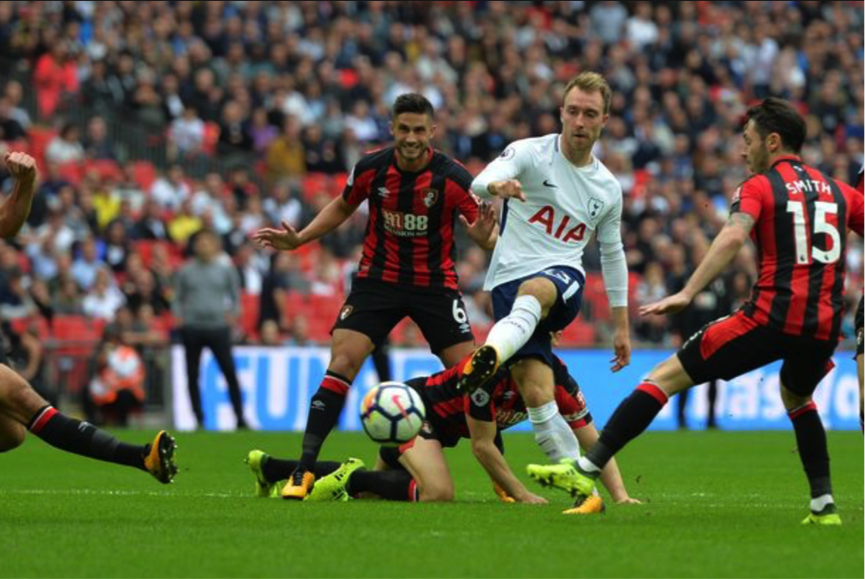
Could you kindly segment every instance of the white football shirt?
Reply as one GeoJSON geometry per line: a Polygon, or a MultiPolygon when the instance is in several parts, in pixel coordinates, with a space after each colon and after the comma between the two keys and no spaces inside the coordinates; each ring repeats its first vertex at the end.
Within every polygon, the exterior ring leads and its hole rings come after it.
{"type": "Polygon", "coordinates": [[[585,273],[582,264],[583,253],[592,235],[596,234],[600,246],[604,282],[611,307],[627,307],[628,274],[621,237],[622,187],[610,171],[596,157],[585,167],[576,167],[561,153],[560,134],[514,141],[472,181],[472,192],[481,197],[490,198],[487,187],[491,182],[512,179],[519,180],[526,198],[525,203],[512,198],[504,202],[501,218],[500,234],[485,281],[484,289],[490,290],[504,283],[534,274],[555,266],[568,266],[585,273]]]}

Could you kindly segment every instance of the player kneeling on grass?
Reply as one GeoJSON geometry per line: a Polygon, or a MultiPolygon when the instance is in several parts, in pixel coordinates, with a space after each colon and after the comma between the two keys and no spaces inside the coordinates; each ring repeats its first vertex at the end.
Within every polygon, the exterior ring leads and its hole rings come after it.
{"type": "MultiPolygon", "coordinates": [[[[165,430],[158,433],[152,443],[142,446],[122,443],[110,434],[88,423],[67,417],[48,404],[21,376],[11,369],[4,350],[0,348],[0,452],[12,451],[23,443],[27,430],[53,446],[68,452],[145,470],[163,483],[170,483],[178,470],[174,462],[175,441],[165,430]]],[[[4,161],[15,182],[12,193],[0,207],[0,237],[11,238],[15,236],[29,213],[36,182],[36,165],[33,158],[23,153],[15,152],[5,154],[4,161]]]]}
{"type": "MultiPolygon", "coordinates": [[[[493,481],[496,494],[506,502],[546,503],[545,499],[529,492],[513,474],[504,458],[501,431],[522,422],[528,416],[525,404],[506,366],[470,396],[458,390],[463,364],[430,376],[410,380],[406,383],[419,392],[427,409],[427,419],[419,436],[401,447],[382,447],[373,471],[366,470],[362,461],[353,458],[344,463],[319,462],[316,467],[316,482],[307,500],[347,500],[351,495],[359,498],[378,497],[389,500],[414,501],[451,501],[454,495],[454,486],[442,448],[455,447],[463,437],[471,440],[474,454],[493,481]]],[[[562,362],[557,360],[555,371],[555,398],[558,408],[584,448],[591,448],[599,437],[578,386],[562,362]]],[[[256,493],[260,496],[271,496],[277,482],[289,477],[297,462],[273,458],[260,451],[252,451],[246,459],[256,477],[256,493]]],[[[615,462],[609,462],[602,475],[602,481],[616,503],[636,503],[628,495],[615,462]]],[[[602,512],[604,507],[601,497],[595,494],[586,499],[582,497],[569,513],[586,514],[602,512]]]]}

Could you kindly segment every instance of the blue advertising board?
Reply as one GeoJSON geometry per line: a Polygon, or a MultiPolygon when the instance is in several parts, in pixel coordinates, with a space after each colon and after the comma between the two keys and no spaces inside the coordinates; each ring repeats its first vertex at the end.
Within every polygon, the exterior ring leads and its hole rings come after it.
{"type": "MultiPolygon", "coordinates": [[[[234,355],[243,392],[246,417],[253,429],[303,431],[310,399],[325,372],[330,350],[319,347],[236,347],[234,355]]],[[[560,350],[559,354],[581,386],[597,425],[602,426],[622,399],[626,397],[658,362],[670,355],[668,351],[634,351],[630,366],[615,375],[609,371],[610,352],[603,350],[560,350]]],[[[716,410],[720,428],[730,430],[762,430],[791,428],[778,393],[780,363],[776,363],[727,382],[720,382],[716,410]]],[[[827,429],[858,430],[858,384],[855,364],[849,352],[838,352],[835,357],[836,368],[824,379],[815,393],[815,400],[827,429]]],[[[231,430],[235,422],[224,380],[214,359],[206,351],[201,364],[201,390],[207,430],[231,430]]],[[[395,349],[390,353],[394,380],[406,380],[413,377],[432,374],[442,368],[438,359],[424,349],[395,349]]],[[[196,427],[187,392],[183,351],[178,345],[173,352],[173,400],[175,428],[186,430],[196,427]]],[[[379,381],[371,362],[367,361],[354,383],[339,423],[341,430],[360,430],[358,406],[363,394],[379,381]]],[[[707,410],[706,385],[700,385],[691,392],[686,413],[689,425],[697,429],[705,426],[707,410]]],[[[656,430],[675,429],[675,398],[663,410],[650,428],[656,430]]],[[[524,423],[515,428],[529,430],[529,425],[524,423]]]]}

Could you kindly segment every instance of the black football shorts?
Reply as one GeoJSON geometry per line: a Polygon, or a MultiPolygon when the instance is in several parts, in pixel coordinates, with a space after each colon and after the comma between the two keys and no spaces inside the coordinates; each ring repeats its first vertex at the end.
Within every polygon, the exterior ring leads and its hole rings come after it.
{"type": "Polygon", "coordinates": [[[407,317],[415,322],[430,346],[431,352],[436,353],[456,344],[473,340],[473,334],[461,295],[458,291],[446,290],[427,292],[376,280],[357,279],[339,312],[333,329],[349,329],[365,334],[378,347],[401,320],[407,317]]]}
{"type": "Polygon", "coordinates": [[[787,335],[773,328],[757,324],[743,312],[739,312],[709,323],[685,342],[677,355],[685,370],[696,385],[716,379],[729,380],[778,360],[783,360],[780,376],[782,384],[789,390],[801,396],[810,396],[819,383],[834,366],[832,359],[837,343],[787,335]]]}

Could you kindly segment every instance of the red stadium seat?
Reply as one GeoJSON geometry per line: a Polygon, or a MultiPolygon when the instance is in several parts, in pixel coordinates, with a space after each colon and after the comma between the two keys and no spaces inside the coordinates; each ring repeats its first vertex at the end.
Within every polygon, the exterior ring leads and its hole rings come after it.
{"type": "Polygon", "coordinates": [[[175,270],[183,263],[184,259],[182,249],[172,242],[164,240],[140,240],[135,242],[134,248],[140,256],[145,267],[150,267],[153,257],[154,249],[158,246],[163,246],[168,254],[169,265],[175,270]]]}
{"type": "Polygon", "coordinates": [[[130,166],[132,179],[145,191],[149,191],[153,183],[156,179],[157,173],[155,166],[150,161],[133,161],[130,166]]]}
{"type": "Polygon", "coordinates": [[[307,273],[312,271],[318,259],[319,254],[321,250],[321,244],[317,241],[313,241],[315,242],[304,244],[292,252],[298,259],[298,266],[301,271],[307,273]]]}
{"type": "Polygon", "coordinates": [[[310,295],[308,299],[308,306],[305,311],[311,316],[330,318],[334,320],[344,301],[344,297],[341,295],[328,296],[320,295],[310,295]]]}
{"type": "Polygon", "coordinates": [[[168,241],[162,241],[161,243],[165,245],[168,253],[168,258],[169,264],[173,270],[176,270],[184,263],[185,259],[182,248],[176,244],[168,241]]]}
{"type": "Polygon", "coordinates": [[[57,131],[50,128],[33,126],[29,129],[28,136],[31,146],[31,154],[37,162],[41,171],[44,171],[45,166],[44,153],[50,141],[59,134],[57,131]]]}
{"type": "Polygon", "coordinates": [[[345,187],[347,183],[348,179],[348,173],[338,173],[333,175],[332,176],[332,186],[336,196],[337,195],[341,194],[345,187]]]}
{"type": "Polygon", "coordinates": [[[562,346],[591,346],[595,344],[596,333],[594,327],[578,317],[564,330],[560,344],[562,346]]]}
{"type": "Polygon", "coordinates": [[[59,176],[68,181],[77,187],[81,182],[85,174],[83,165],[76,161],[71,161],[73,162],[64,163],[58,166],[58,172],[59,176]]]}
{"type": "Polygon", "coordinates": [[[105,181],[114,183],[120,181],[123,177],[123,173],[119,165],[116,161],[109,159],[100,159],[96,160],[90,160],[85,162],[83,168],[84,175],[94,172],[97,174],[101,181],[105,181]]]}
{"type": "Polygon", "coordinates": [[[329,344],[331,338],[330,331],[336,319],[334,314],[333,316],[317,315],[307,315],[309,335],[309,339],[320,344],[329,344]]]}
{"type": "Polygon", "coordinates": [[[19,318],[14,318],[10,320],[10,326],[12,331],[17,334],[21,334],[26,331],[27,328],[31,321],[31,318],[25,317],[19,318]]]}
{"type": "Polygon", "coordinates": [[[300,293],[288,292],[285,299],[288,315],[290,318],[293,314],[300,313],[308,313],[308,302],[305,295],[299,294],[300,293]]]}
{"type": "Polygon", "coordinates": [[[312,203],[317,195],[322,192],[326,192],[329,196],[333,196],[330,190],[330,179],[328,175],[321,173],[309,173],[302,178],[301,185],[301,192],[303,200],[308,203],[312,203]]]}
{"type": "Polygon", "coordinates": [[[610,311],[603,279],[602,274],[592,273],[587,275],[586,280],[586,284],[583,293],[583,305],[586,315],[590,316],[592,320],[603,321],[609,320],[610,316],[610,311]]]}
{"type": "Polygon", "coordinates": [[[101,320],[90,319],[84,316],[64,315],[53,317],[52,326],[54,338],[61,341],[78,342],[95,342],[101,339],[105,323],[101,320]]]}
{"type": "Polygon", "coordinates": [[[647,169],[637,169],[633,173],[634,180],[632,188],[630,192],[630,196],[635,199],[639,199],[644,195],[647,182],[651,179],[651,175],[647,169]]]}
{"type": "Polygon", "coordinates": [[[102,320],[98,322],[83,316],[55,316],[52,321],[52,326],[54,341],[52,357],[57,363],[58,379],[67,393],[75,394],[83,389],[90,378],[90,363],[96,352],[97,345],[101,339],[105,324],[102,320]]]}
{"type": "Polygon", "coordinates": [[[202,144],[202,152],[207,155],[212,156],[215,154],[220,134],[220,128],[218,124],[214,122],[206,122],[204,128],[204,132],[202,144]]]}
{"type": "Polygon", "coordinates": [[[41,339],[47,339],[51,336],[51,332],[50,327],[46,319],[41,316],[39,316],[32,319],[31,323],[35,324],[38,334],[41,339]]]}
{"type": "Polygon", "coordinates": [[[175,325],[175,321],[173,317],[169,312],[152,318],[151,329],[161,334],[165,338],[167,339],[171,331],[175,325]]]}
{"type": "Polygon", "coordinates": [[[153,248],[158,244],[164,243],[160,241],[148,240],[140,240],[135,242],[134,248],[141,258],[142,262],[145,267],[149,268],[152,260],[153,248]]]}

